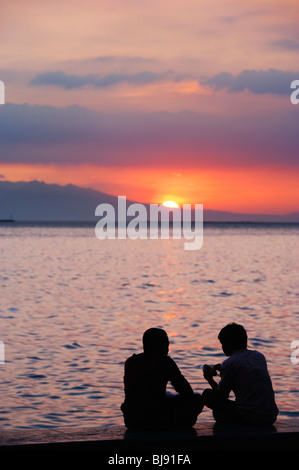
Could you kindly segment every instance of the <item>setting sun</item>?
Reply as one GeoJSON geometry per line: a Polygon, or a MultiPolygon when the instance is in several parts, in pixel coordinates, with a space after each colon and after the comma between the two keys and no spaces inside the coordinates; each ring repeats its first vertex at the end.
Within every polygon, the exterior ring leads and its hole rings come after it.
{"type": "Polygon", "coordinates": [[[165,201],[163,204],[163,206],[170,208],[178,208],[179,206],[176,202],[172,201],[165,201]]]}

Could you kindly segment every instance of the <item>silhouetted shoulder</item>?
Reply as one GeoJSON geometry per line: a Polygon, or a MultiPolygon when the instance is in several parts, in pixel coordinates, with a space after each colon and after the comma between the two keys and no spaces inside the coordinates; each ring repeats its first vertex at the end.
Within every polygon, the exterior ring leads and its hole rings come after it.
{"type": "Polygon", "coordinates": [[[168,355],[165,359],[165,361],[167,365],[170,369],[176,370],[180,370],[179,369],[175,361],[169,356],[168,355]]]}
{"type": "Polygon", "coordinates": [[[237,368],[242,367],[252,367],[257,366],[266,368],[267,366],[266,359],[264,355],[260,352],[255,350],[250,350],[246,349],[246,350],[236,352],[222,362],[222,371],[221,376],[226,371],[237,368]]]}
{"type": "Polygon", "coordinates": [[[143,361],[143,357],[144,355],[143,353],[137,354],[134,353],[133,355],[126,359],[125,364],[126,369],[128,367],[137,365],[143,361]]]}
{"type": "Polygon", "coordinates": [[[134,362],[136,360],[137,356],[134,352],[134,354],[128,358],[127,359],[125,362],[126,363],[134,362]]]}

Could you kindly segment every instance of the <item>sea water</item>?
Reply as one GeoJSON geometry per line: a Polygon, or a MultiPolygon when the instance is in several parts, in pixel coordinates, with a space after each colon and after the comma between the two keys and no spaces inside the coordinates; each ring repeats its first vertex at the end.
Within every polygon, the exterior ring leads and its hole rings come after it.
{"type": "MultiPolygon", "coordinates": [[[[204,226],[203,247],[196,251],[184,251],[184,240],[129,240],[97,240],[93,225],[67,224],[17,224],[0,225],[0,285],[1,289],[0,312],[1,323],[0,338],[5,347],[5,361],[1,365],[0,394],[0,429],[34,428],[64,426],[108,426],[123,423],[120,405],[123,400],[123,370],[125,358],[142,351],[142,334],[149,327],[164,327],[170,337],[170,354],[197,393],[207,388],[200,366],[205,363],[214,364],[225,360],[217,337],[219,330],[229,322],[240,322],[248,332],[250,348],[259,350],[266,356],[281,418],[298,417],[299,403],[298,378],[299,364],[291,360],[292,342],[299,339],[298,241],[299,225],[253,224],[209,224],[204,226]]],[[[205,408],[198,420],[212,419],[211,411],[205,408]]]]}

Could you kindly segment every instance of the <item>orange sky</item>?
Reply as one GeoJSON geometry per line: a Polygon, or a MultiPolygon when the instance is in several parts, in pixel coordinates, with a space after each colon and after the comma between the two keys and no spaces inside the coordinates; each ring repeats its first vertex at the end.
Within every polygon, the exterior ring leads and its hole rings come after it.
{"type": "Polygon", "coordinates": [[[203,203],[206,209],[223,210],[237,212],[277,214],[286,212],[286,206],[290,213],[298,210],[298,175],[291,170],[280,168],[269,171],[270,168],[225,170],[207,169],[200,171],[196,168],[191,169],[149,168],[135,168],[129,167],[123,168],[90,166],[90,165],[60,167],[53,165],[44,166],[40,165],[5,165],[0,168],[10,181],[19,181],[21,176],[23,181],[39,180],[51,184],[73,184],[84,187],[88,187],[117,196],[122,195],[133,201],[149,203],[160,203],[170,199],[180,204],[187,203],[203,203]]]}
{"type": "Polygon", "coordinates": [[[299,106],[290,104],[290,78],[299,79],[299,47],[298,28],[299,4],[297,0],[215,0],[171,0],[142,2],[135,0],[85,0],[54,0],[50,2],[35,0],[3,0],[1,5],[0,52],[1,69],[0,78],[5,83],[6,105],[0,106],[0,181],[30,181],[35,179],[49,183],[80,185],[141,202],[161,202],[167,199],[183,202],[203,203],[205,208],[251,213],[290,213],[299,209],[298,166],[299,106]]]}

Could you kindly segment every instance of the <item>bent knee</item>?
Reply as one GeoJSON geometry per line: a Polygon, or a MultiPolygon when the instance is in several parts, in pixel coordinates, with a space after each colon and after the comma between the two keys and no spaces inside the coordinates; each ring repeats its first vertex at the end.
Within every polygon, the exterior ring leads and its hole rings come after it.
{"type": "Polygon", "coordinates": [[[205,389],[202,394],[203,403],[207,406],[209,406],[213,401],[214,403],[216,393],[213,389],[205,389]]]}

